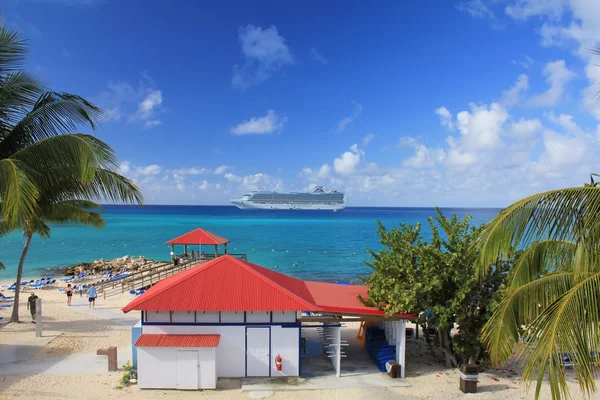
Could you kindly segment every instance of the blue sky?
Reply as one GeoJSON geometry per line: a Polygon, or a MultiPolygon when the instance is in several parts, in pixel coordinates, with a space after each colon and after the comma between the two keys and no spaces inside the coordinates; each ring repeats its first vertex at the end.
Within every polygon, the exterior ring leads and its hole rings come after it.
{"type": "Polygon", "coordinates": [[[81,94],[106,110],[106,119],[96,134],[118,151],[122,173],[137,181],[150,204],[224,204],[249,189],[303,190],[319,184],[348,193],[350,205],[419,206],[502,206],[537,191],[582,184],[591,172],[597,172],[600,108],[600,66],[587,49],[600,40],[600,4],[583,0],[498,0],[383,2],[374,5],[359,1],[297,2],[229,2],[78,0],[7,0],[2,10],[6,23],[20,30],[31,42],[29,66],[55,90],[81,94]]]}

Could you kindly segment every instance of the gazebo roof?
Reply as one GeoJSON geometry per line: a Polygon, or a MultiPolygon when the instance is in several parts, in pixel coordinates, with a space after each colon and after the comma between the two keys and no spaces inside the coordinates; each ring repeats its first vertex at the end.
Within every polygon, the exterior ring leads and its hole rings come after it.
{"type": "Polygon", "coordinates": [[[166,242],[166,244],[189,245],[219,245],[228,243],[230,240],[217,235],[200,228],[199,228],[178,237],[170,240],[166,242]]]}

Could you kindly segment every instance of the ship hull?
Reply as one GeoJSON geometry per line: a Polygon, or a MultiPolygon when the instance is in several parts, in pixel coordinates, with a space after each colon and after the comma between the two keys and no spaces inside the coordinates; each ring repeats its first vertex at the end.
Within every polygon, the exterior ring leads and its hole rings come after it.
{"type": "Polygon", "coordinates": [[[335,204],[306,204],[284,203],[257,203],[250,201],[232,201],[232,204],[241,209],[287,210],[325,210],[334,211],[343,210],[345,207],[345,203],[335,204]]]}

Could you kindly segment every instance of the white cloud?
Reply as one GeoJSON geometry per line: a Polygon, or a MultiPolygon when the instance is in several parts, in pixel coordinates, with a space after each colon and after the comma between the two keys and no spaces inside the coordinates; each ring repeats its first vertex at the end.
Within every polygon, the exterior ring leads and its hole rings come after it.
{"type": "Polygon", "coordinates": [[[439,115],[440,117],[440,121],[441,125],[452,131],[453,129],[454,131],[454,124],[453,120],[452,115],[448,109],[444,106],[440,107],[435,110],[435,114],[439,115]]]}
{"type": "Polygon", "coordinates": [[[155,175],[159,174],[162,170],[161,166],[154,164],[153,164],[143,167],[137,167],[135,170],[135,174],[141,175],[144,176],[151,175],[155,175]]]}
{"type": "Polygon", "coordinates": [[[201,190],[207,190],[209,188],[209,184],[207,180],[203,180],[198,187],[201,190]]]}
{"type": "Polygon", "coordinates": [[[331,169],[329,165],[327,164],[323,164],[318,170],[316,176],[320,179],[324,179],[328,177],[330,173],[331,169]]]}
{"type": "Polygon", "coordinates": [[[239,124],[230,130],[231,133],[237,135],[262,134],[269,134],[280,131],[283,127],[288,118],[284,117],[279,117],[273,109],[267,111],[267,114],[263,117],[254,117],[239,124]]]}
{"type": "Polygon", "coordinates": [[[185,168],[180,168],[172,170],[173,174],[184,175],[197,175],[206,174],[210,172],[210,170],[206,168],[196,167],[187,167],[185,168]]]}
{"type": "Polygon", "coordinates": [[[328,64],[328,59],[326,58],[318,52],[316,48],[312,47],[314,48],[311,48],[308,54],[311,59],[315,61],[317,61],[323,64],[328,64]]]}
{"type": "Polygon", "coordinates": [[[232,167],[228,165],[221,165],[215,168],[213,173],[216,175],[220,175],[224,174],[227,170],[231,169],[232,167]]]}
{"type": "Polygon", "coordinates": [[[363,138],[363,146],[365,146],[365,147],[369,145],[375,137],[376,136],[372,133],[371,133],[367,135],[363,138]]]}
{"type": "Polygon", "coordinates": [[[472,17],[482,18],[486,17],[494,19],[495,18],[494,14],[490,8],[484,4],[482,0],[466,0],[458,3],[456,7],[458,10],[469,13],[472,17]]]}
{"type": "Polygon", "coordinates": [[[553,113],[548,113],[548,119],[552,122],[562,127],[567,133],[576,134],[582,134],[583,132],[582,128],[574,121],[574,117],[572,115],[560,113],[558,116],[553,113]]]}
{"type": "Polygon", "coordinates": [[[275,26],[265,29],[250,24],[245,27],[239,27],[239,39],[244,60],[243,65],[235,65],[232,80],[232,84],[234,88],[246,89],[251,86],[256,85],[270,78],[272,74],[278,71],[284,66],[294,62],[293,57],[284,39],[279,33],[275,26]]]}
{"type": "Polygon", "coordinates": [[[543,73],[546,77],[546,80],[550,86],[548,90],[529,99],[528,105],[539,107],[547,107],[554,106],[560,99],[563,94],[566,84],[576,76],[570,69],[566,67],[564,59],[548,63],[544,68],[543,73]]]}
{"type": "Polygon", "coordinates": [[[432,149],[422,144],[415,144],[415,155],[407,159],[403,160],[402,164],[407,167],[414,168],[423,168],[432,167],[444,161],[446,157],[446,153],[441,149],[432,149]]]}
{"type": "Polygon", "coordinates": [[[346,117],[339,121],[336,130],[337,133],[340,133],[344,131],[347,127],[350,124],[361,114],[363,109],[362,105],[356,102],[354,102],[355,109],[353,114],[350,116],[346,117]]]}
{"type": "Polygon", "coordinates": [[[502,126],[509,116],[505,108],[498,103],[493,103],[489,106],[485,105],[478,105],[470,103],[470,111],[463,111],[458,113],[456,117],[456,125],[461,135],[461,139],[465,147],[470,150],[488,150],[498,148],[501,144],[500,136],[502,132],[502,126]]]}
{"type": "Polygon", "coordinates": [[[141,102],[139,103],[137,112],[136,117],[143,120],[148,120],[152,116],[155,111],[162,103],[163,99],[161,90],[149,89],[147,94],[141,102]]]}
{"type": "Polygon", "coordinates": [[[551,131],[547,131],[544,136],[544,144],[545,150],[541,157],[541,159],[552,166],[560,166],[579,164],[585,157],[589,147],[589,144],[582,137],[573,137],[565,135],[561,135],[551,131]]]}
{"type": "Polygon", "coordinates": [[[521,118],[520,120],[512,122],[511,125],[510,132],[514,137],[523,139],[532,137],[537,133],[541,131],[542,127],[542,123],[537,119],[525,119],[521,118]]]}
{"type": "Polygon", "coordinates": [[[529,69],[531,67],[530,66],[534,64],[534,60],[530,57],[526,55],[525,55],[522,60],[511,60],[511,63],[515,65],[517,65],[525,69],[529,69]]]}
{"type": "Polygon", "coordinates": [[[92,98],[92,101],[105,110],[104,122],[119,122],[124,120],[142,124],[144,128],[151,128],[161,125],[161,120],[156,116],[162,109],[163,98],[162,91],[156,88],[156,83],[145,72],[136,88],[127,82],[111,82],[107,85],[107,89],[92,98]]]}
{"type": "Polygon", "coordinates": [[[511,107],[519,103],[523,94],[527,91],[529,87],[529,83],[528,76],[524,74],[520,74],[517,80],[514,85],[509,89],[503,92],[502,97],[500,101],[505,107],[511,107]]]}
{"type": "Polygon", "coordinates": [[[356,144],[351,147],[351,151],[347,151],[342,154],[339,158],[334,158],[334,168],[335,172],[339,174],[346,175],[354,173],[360,161],[360,153],[356,144]]]}
{"type": "Polygon", "coordinates": [[[562,14],[567,3],[565,0],[517,0],[512,4],[506,6],[505,13],[513,18],[522,20],[534,16],[547,15],[557,20],[562,14]]]}

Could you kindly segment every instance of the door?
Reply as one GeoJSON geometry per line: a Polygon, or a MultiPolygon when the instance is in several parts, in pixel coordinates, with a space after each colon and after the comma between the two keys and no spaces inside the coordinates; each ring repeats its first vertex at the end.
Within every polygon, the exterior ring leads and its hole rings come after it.
{"type": "Polygon", "coordinates": [[[270,376],[270,328],[266,327],[262,328],[247,327],[246,332],[246,376],[251,377],[263,377],[270,376]]]}
{"type": "Polygon", "coordinates": [[[198,350],[177,350],[177,389],[184,389],[197,390],[199,387],[198,354],[198,350]]]}

